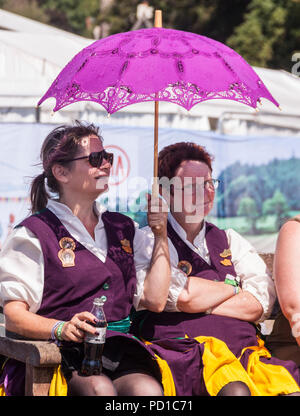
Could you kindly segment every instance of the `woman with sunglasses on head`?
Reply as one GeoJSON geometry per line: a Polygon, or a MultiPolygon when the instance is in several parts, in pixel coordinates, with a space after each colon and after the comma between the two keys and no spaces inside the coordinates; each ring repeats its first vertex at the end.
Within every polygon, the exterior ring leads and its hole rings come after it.
{"type": "Polygon", "coordinates": [[[212,177],[212,158],[204,148],[194,143],[183,142],[168,146],[161,150],[158,161],[158,172],[161,194],[168,202],[170,210],[167,227],[172,275],[168,299],[164,312],[140,311],[134,323],[134,330],[137,335],[151,343],[151,348],[159,357],[167,362],[172,376],[169,383],[170,391],[179,395],[202,395],[235,396],[300,394],[299,384],[300,376],[296,365],[290,361],[286,362],[271,358],[258,334],[255,323],[264,320],[272,310],[275,299],[274,284],[266,269],[265,263],[246,240],[232,229],[222,230],[205,220],[206,216],[212,211],[218,181],[212,177]]]}
{"type": "MultiPolygon", "coordinates": [[[[151,262],[145,257],[144,248],[147,244],[144,233],[138,229],[130,218],[119,213],[106,211],[95,201],[108,187],[108,181],[114,156],[104,150],[102,139],[96,127],[77,122],[74,126],[62,126],[53,130],[46,138],[41,149],[41,155],[44,171],[33,180],[31,190],[32,215],[20,223],[7,240],[0,257],[0,297],[6,320],[6,331],[12,336],[43,340],[51,339],[60,344],[62,359],[60,373],[67,382],[67,395],[162,395],[160,370],[145,346],[129,334],[130,321],[129,317],[134,301],[154,311],[162,310],[167,299],[170,272],[166,232],[166,214],[162,212],[148,212],[148,220],[155,234],[155,246],[151,262]],[[86,333],[95,334],[97,329],[89,323],[97,319],[91,313],[93,300],[105,296],[104,309],[108,323],[106,342],[103,353],[103,374],[84,377],[79,374],[83,357],[83,341],[86,333]],[[136,292],[136,279],[139,274],[145,277],[143,288],[136,292]],[[48,190],[53,194],[58,195],[57,199],[50,197],[48,190]]],[[[1,376],[0,384],[4,382],[6,395],[24,395],[25,365],[13,360],[8,360],[1,376]]]]}

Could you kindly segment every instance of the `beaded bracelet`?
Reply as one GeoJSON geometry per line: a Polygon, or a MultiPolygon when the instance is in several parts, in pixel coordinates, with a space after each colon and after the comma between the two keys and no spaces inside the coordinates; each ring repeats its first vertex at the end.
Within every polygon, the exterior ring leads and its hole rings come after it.
{"type": "Polygon", "coordinates": [[[57,327],[56,332],[54,332],[56,339],[59,339],[57,340],[62,341],[61,333],[62,333],[63,326],[64,326],[66,322],[64,321],[60,321],[57,327]]]}
{"type": "Polygon", "coordinates": [[[55,332],[57,328],[60,324],[63,321],[57,321],[53,326],[51,332],[51,338],[52,340],[56,340],[55,332]]]}

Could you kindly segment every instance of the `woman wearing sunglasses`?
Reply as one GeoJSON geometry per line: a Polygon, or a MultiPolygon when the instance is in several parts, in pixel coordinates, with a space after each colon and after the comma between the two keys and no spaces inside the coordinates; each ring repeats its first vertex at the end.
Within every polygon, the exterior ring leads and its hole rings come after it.
{"type": "MultiPolygon", "coordinates": [[[[143,248],[148,245],[144,233],[136,227],[130,218],[119,213],[106,211],[95,201],[108,187],[108,180],[113,161],[113,155],[105,151],[97,128],[77,122],[75,126],[55,128],[46,138],[40,151],[44,171],[33,180],[31,190],[32,214],[17,226],[7,241],[0,258],[0,297],[6,320],[6,329],[10,334],[33,339],[52,340],[59,343],[62,355],[62,364],[58,374],[67,381],[67,388],[60,394],[77,395],[162,395],[160,373],[146,347],[129,334],[130,321],[129,317],[133,304],[155,311],[163,310],[167,297],[170,271],[166,235],[166,214],[161,211],[147,214],[155,235],[155,247],[150,265],[143,248]],[[104,309],[108,323],[107,336],[103,354],[103,374],[84,377],[79,374],[83,355],[83,340],[86,333],[95,334],[98,329],[88,323],[96,320],[95,316],[90,313],[94,298],[106,297],[104,309]],[[142,289],[136,290],[136,274],[146,278],[142,289]]],[[[24,395],[24,365],[9,359],[1,376],[0,384],[4,382],[6,395],[24,395]]]]}
{"type": "Polygon", "coordinates": [[[273,281],[267,272],[265,263],[246,240],[232,229],[222,230],[205,220],[213,207],[218,180],[212,178],[212,158],[204,148],[194,143],[183,142],[168,146],[161,150],[158,160],[158,175],[160,179],[161,191],[170,206],[170,212],[167,226],[172,274],[172,280],[165,310],[161,314],[150,311],[140,313],[134,323],[136,334],[151,343],[151,348],[159,357],[167,362],[170,368],[169,391],[178,395],[246,396],[255,395],[284,395],[289,394],[300,395],[299,381],[300,375],[296,364],[290,361],[282,361],[271,357],[258,333],[255,323],[264,320],[272,310],[275,299],[275,290],[273,281]]]}

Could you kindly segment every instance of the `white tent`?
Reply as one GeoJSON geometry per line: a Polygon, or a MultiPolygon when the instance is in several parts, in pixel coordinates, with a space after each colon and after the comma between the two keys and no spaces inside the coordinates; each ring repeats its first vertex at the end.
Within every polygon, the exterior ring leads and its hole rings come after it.
{"type": "Polygon", "coordinates": [[[74,55],[94,41],[70,33],[0,9],[0,121],[35,121],[38,114],[35,108],[39,99],[47,89],[59,72],[74,55]]]}
{"type": "MultiPolygon", "coordinates": [[[[51,115],[51,111],[54,106],[54,99],[47,100],[38,111],[35,107],[38,101],[61,70],[74,55],[93,41],[0,9],[0,121],[7,122],[31,122],[56,123],[67,122],[76,118],[103,123],[106,119],[106,114],[102,106],[92,103],[79,103],[73,104],[51,115]]],[[[229,100],[213,100],[202,103],[196,106],[189,112],[175,104],[167,103],[160,103],[160,127],[187,128],[197,130],[215,130],[227,134],[249,134],[300,135],[300,78],[285,71],[273,70],[262,68],[254,68],[281,106],[281,111],[267,100],[263,99],[263,104],[258,113],[245,105],[229,100]]],[[[149,102],[129,106],[114,114],[109,121],[115,125],[148,126],[153,125],[153,103],[149,102]]]]}

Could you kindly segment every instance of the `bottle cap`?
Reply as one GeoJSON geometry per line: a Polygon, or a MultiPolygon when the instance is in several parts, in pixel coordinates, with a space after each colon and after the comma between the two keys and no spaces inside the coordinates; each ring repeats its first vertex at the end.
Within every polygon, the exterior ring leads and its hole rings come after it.
{"type": "Polygon", "coordinates": [[[101,298],[96,298],[93,300],[93,304],[100,306],[102,306],[105,302],[108,299],[104,296],[99,297],[101,298]]]}

